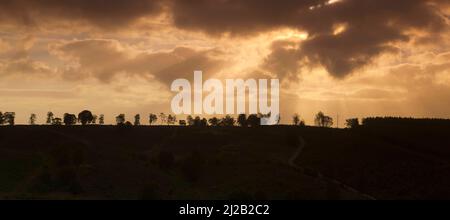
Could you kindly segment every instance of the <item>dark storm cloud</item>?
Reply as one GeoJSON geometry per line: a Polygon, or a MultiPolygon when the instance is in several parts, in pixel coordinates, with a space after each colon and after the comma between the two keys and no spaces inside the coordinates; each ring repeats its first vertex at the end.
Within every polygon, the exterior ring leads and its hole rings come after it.
{"type": "Polygon", "coordinates": [[[141,17],[157,14],[161,11],[161,1],[157,0],[132,0],[128,1],[122,0],[0,0],[0,22],[29,26],[39,26],[43,25],[47,22],[56,22],[65,21],[74,22],[83,21],[101,28],[121,28],[141,17]]]}
{"type": "MultiPolygon", "coordinates": [[[[266,61],[273,62],[285,62],[275,60],[276,56],[287,60],[298,59],[306,59],[308,65],[321,65],[335,77],[343,77],[371,62],[373,58],[384,52],[396,50],[391,44],[408,41],[413,37],[406,31],[418,31],[427,36],[437,36],[449,27],[445,15],[440,6],[447,5],[448,1],[429,0],[344,0],[329,4],[328,1],[314,0],[297,1],[299,0],[271,1],[251,0],[247,1],[227,0],[210,1],[206,0],[189,1],[175,0],[172,7],[175,25],[180,28],[203,31],[212,35],[227,33],[234,35],[245,35],[284,27],[288,27],[308,32],[308,39],[299,45],[296,52],[291,49],[276,48],[266,61]],[[340,24],[345,28],[341,34],[335,34],[336,29],[340,24]]],[[[290,72],[283,69],[282,74],[290,72]]],[[[296,66],[290,65],[294,68],[290,71],[295,71],[296,66]]]]}
{"type": "Polygon", "coordinates": [[[256,35],[263,32],[284,28],[290,28],[307,32],[309,37],[295,48],[273,47],[273,52],[263,65],[277,71],[282,75],[292,76],[296,74],[298,69],[297,64],[311,66],[322,66],[331,74],[339,79],[372,62],[374,58],[383,53],[396,50],[395,45],[400,42],[436,42],[449,28],[449,0],[342,0],[338,1],[318,0],[152,0],[0,0],[0,24],[7,24],[33,26],[40,26],[50,23],[67,22],[71,23],[82,22],[104,29],[125,29],[140,18],[166,13],[173,19],[173,25],[181,29],[204,32],[213,36],[228,34],[235,37],[256,35]],[[336,34],[336,28],[345,27],[340,34],[336,34]]]}
{"type": "Polygon", "coordinates": [[[297,26],[299,14],[308,11],[309,7],[314,5],[326,3],[325,0],[248,0],[241,1],[239,0],[195,0],[191,1],[179,0],[170,1],[173,12],[175,26],[182,28],[204,31],[211,34],[219,34],[228,32],[234,34],[248,34],[256,32],[269,30],[278,27],[297,26]]]}

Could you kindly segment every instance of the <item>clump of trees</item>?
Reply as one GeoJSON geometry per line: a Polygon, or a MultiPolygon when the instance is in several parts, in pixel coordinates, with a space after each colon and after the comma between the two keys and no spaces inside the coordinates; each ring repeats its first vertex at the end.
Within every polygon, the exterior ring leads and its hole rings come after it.
{"type": "Polygon", "coordinates": [[[195,126],[199,127],[204,126],[208,126],[208,122],[206,118],[201,118],[198,116],[197,115],[194,119],[193,117],[189,115],[186,120],[187,120],[187,124],[190,126],[195,126]]]}
{"type": "MultiPolygon", "coordinates": [[[[260,126],[261,124],[261,118],[265,116],[261,114],[250,114],[247,118],[247,115],[245,114],[239,114],[236,122],[237,122],[238,125],[242,127],[253,127],[260,126]]],[[[234,123],[233,124],[234,126],[234,123]]]]}

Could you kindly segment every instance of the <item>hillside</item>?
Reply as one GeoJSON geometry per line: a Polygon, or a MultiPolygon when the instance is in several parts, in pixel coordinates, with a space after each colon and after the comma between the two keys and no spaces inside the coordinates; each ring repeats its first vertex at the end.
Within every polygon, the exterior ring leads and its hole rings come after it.
{"type": "MultiPolygon", "coordinates": [[[[405,143],[415,142],[423,143],[425,137],[416,135],[408,138],[399,135],[395,141],[386,138],[384,134],[374,132],[368,128],[349,130],[306,127],[280,126],[250,128],[226,127],[139,126],[135,127],[100,126],[0,126],[0,197],[12,199],[22,198],[31,199],[55,198],[60,199],[371,199],[405,199],[439,197],[448,198],[450,178],[445,175],[449,170],[449,161],[444,157],[438,157],[431,151],[427,153],[424,145],[421,149],[411,147],[405,143]],[[296,156],[300,146],[299,140],[304,141],[301,152],[296,156]],[[294,164],[288,164],[291,158],[294,164]]],[[[434,135],[433,149],[447,149],[448,137],[434,135]]]]}

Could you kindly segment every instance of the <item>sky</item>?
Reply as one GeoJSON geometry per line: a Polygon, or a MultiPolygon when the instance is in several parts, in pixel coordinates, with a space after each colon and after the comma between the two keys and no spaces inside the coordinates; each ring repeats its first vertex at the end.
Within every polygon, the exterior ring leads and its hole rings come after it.
{"type": "Polygon", "coordinates": [[[389,116],[450,118],[450,0],[231,0],[43,0],[0,0],[0,111],[16,111],[16,123],[27,123],[30,113],[38,114],[38,123],[44,123],[46,112],[51,111],[60,117],[66,112],[75,113],[88,109],[97,114],[105,114],[106,123],[113,123],[117,114],[125,113],[130,121],[135,114],[141,114],[142,123],[146,124],[148,113],[171,112],[170,102],[175,93],[170,90],[170,83],[177,78],[191,79],[195,70],[202,70],[205,78],[231,78],[280,79],[280,108],[282,123],[290,123],[293,114],[297,113],[309,124],[313,123],[314,115],[320,110],[338,120],[342,128],[345,118],[377,116],[389,116]]]}

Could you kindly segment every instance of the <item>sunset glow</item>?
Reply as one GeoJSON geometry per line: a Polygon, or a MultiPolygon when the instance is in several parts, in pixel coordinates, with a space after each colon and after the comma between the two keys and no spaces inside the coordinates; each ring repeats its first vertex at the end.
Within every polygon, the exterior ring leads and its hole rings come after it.
{"type": "Polygon", "coordinates": [[[299,113],[308,123],[312,123],[314,114],[320,110],[341,117],[383,116],[450,117],[450,59],[449,2],[440,0],[375,1],[345,0],[295,1],[261,7],[259,1],[195,1],[191,4],[176,0],[146,1],[113,1],[105,8],[97,9],[96,1],[34,1],[21,0],[0,4],[0,95],[3,111],[16,111],[18,123],[26,123],[30,113],[36,113],[42,123],[48,110],[60,115],[85,109],[104,114],[107,123],[113,123],[115,114],[124,113],[130,115],[140,113],[145,115],[151,112],[170,112],[170,101],[173,94],[169,88],[171,82],[177,78],[190,77],[195,70],[202,70],[205,77],[224,79],[236,76],[252,78],[280,78],[280,107],[282,122],[287,123],[293,113],[299,113]]]}

